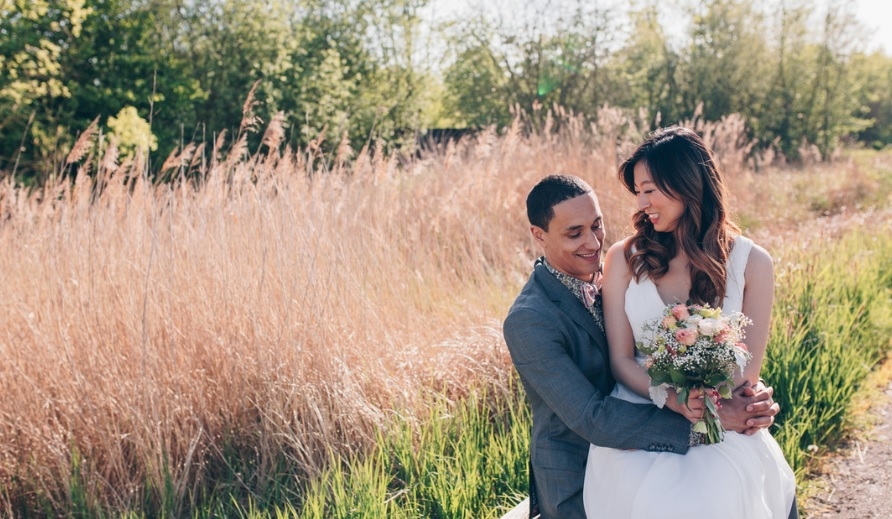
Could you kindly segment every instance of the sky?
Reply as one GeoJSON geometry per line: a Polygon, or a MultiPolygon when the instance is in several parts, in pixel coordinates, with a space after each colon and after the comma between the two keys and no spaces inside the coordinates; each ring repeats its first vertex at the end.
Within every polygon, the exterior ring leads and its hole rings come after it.
{"type": "MultiPolygon", "coordinates": [[[[844,2],[848,2],[856,16],[864,26],[865,50],[869,52],[875,50],[884,51],[887,55],[892,56],[892,0],[840,0],[844,2]]],[[[496,6],[502,6],[495,9],[510,9],[516,5],[516,0],[432,0],[428,8],[428,14],[433,14],[438,18],[443,15],[457,14],[479,9],[482,4],[492,9],[496,6]]],[[[825,6],[829,0],[820,0],[818,4],[820,8],[825,6]]],[[[540,1],[560,3],[562,0],[537,0],[540,1]]],[[[599,2],[603,4],[610,2],[599,2]]]]}
{"type": "Polygon", "coordinates": [[[868,50],[874,50],[878,48],[884,51],[887,55],[892,56],[892,2],[889,0],[856,0],[858,5],[856,12],[859,18],[865,25],[867,29],[866,33],[869,37],[868,50]]]}

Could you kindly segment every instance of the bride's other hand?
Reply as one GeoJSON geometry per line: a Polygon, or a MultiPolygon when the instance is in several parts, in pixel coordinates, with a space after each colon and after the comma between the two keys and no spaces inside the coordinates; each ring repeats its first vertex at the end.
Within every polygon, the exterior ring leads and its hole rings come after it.
{"type": "Polygon", "coordinates": [[[773,388],[766,386],[761,380],[754,385],[746,381],[733,391],[733,397],[729,400],[722,400],[722,406],[719,411],[719,415],[725,429],[749,435],[756,434],[760,429],[771,427],[781,407],[773,399],[773,388]]]}
{"type": "Polygon", "coordinates": [[[704,399],[704,390],[697,388],[690,390],[687,405],[683,402],[678,404],[678,395],[675,390],[670,388],[668,391],[668,396],[666,402],[666,406],[677,413],[683,416],[693,423],[697,422],[703,417],[706,406],[704,399]]]}

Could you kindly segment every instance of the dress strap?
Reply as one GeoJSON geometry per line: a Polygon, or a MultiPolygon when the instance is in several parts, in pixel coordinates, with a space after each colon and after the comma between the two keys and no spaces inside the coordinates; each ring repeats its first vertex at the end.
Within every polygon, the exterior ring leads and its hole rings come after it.
{"type": "Polygon", "coordinates": [[[736,236],[733,242],[731,251],[726,266],[726,294],[723,309],[727,312],[740,311],[742,308],[743,292],[745,287],[745,271],[749,255],[753,245],[753,241],[746,237],[742,236],[736,236]]]}

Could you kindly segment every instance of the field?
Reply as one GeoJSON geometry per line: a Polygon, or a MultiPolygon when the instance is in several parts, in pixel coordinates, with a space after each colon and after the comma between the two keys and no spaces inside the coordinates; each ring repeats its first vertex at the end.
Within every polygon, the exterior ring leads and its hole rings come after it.
{"type": "MultiPolygon", "coordinates": [[[[122,165],[95,150],[75,177],[64,176],[38,191],[24,191],[9,180],[0,188],[0,356],[0,516],[131,514],[135,516],[294,515],[305,517],[495,517],[524,491],[528,418],[499,325],[538,253],[530,239],[523,204],[528,189],[544,174],[563,171],[581,176],[597,189],[612,241],[624,235],[634,201],[614,177],[618,159],[642,139],[645,125],[606,108],[595,126],[567,114],[555,115],[553,130],[526,135],[517,125],[410,159],[364,149],[352,158],[345,149],[328,156],[317,149],[246,153],[238,143],[226,153],[216,147],[200,160],[178,156],[165,184],[149,183],[138,160],[122,165]]],[[[829,162],[785,167],[747,159],[742,121],[731,117],[719,123],[691,121],[717,150],[731,185],[738,221],[776,258],[778,282],[771,343],[763,376],[773,384],[784,411],[775,434],[801,479],[847,433],[849,402],[865,375],[889,353],[892,327],[892,154],[852,150],[829,162]]]]}

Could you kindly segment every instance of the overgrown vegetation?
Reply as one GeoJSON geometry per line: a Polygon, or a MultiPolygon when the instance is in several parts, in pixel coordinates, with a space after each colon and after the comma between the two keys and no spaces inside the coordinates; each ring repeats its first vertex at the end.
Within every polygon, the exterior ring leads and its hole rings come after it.
{"type": "MultiPolygon", "coordinates": [[[[617,107],[637,117],[639,109],[665,124],[700,116],[715,121],[737,112],[749,121],[745,140],[757,143],[748,151],[796,161],[831,157],[842,141],[857,141],[876,149],[892,143],[892,56],[867,52],[861,29],[847,2],[829,2],[825,8],[808,1],[762,2],[711,0],[674,8],[665,2],[639,2],[631,12],[621,5],[569,0],[544,4],[503,2],[502,9],[449,12],[444,3],[431,0],[207,0],[187,2],[168,0],[0,0],[0,177],[13,174],[20,183],[41,184],[64,167],[77,135],[98,117],[97,131],[127,147],[154,137],[159,144],[157,154],[145,157],[154,176],[168,157],[190,143],[205,143],[204,161],[214,143],[239,133],[245,93],[257,83],[258,117],[266,124],[277,119],[283,127],[282,139],[294,149],[315,142],[333,154],[340,143],[357,153],[365,146],[408,151],[428,128],[508,127],[522,111],[530,128],[542,131],[550,108],[558,106],[593,120],[604,106],[617,107]],[[673,32],[665,19],[686,27],[673,32]]],[[[248,146],[254,151],[261,143],[259,134],[248,146]]]]}
{"type": "MultiPolygon", "coordinates": [[[[874,366],[892,352],[892,265],[889,261],[892,238],[872,236],[869,230],[860,229],[829,247],[830,262],[819,266],[814,249],[785,248],[779,261],[779,282],[772,341],[764,374],[776,388],[776,397],[784,409],[773,432],[795,471],[802,488],[821,466],[821,461],[844,439],[852,424],[852,400],[874,366]],[[858,274],[840,282],[838,271],[851,268],[858,274]]],[[[380,437],[373,450],[347,460],[334,458],[329,467],[311,483],[296,504],[275,505],[270,511],[257,506],[239,509],[248,517],[346,518],[355,516],[425,518],[499,517],[525,496],[531,418],[520,386],[508,384],[506,396],[491,398],[474,393],[457,404],[430,407],[431,415],[411,428],[400,418],[388,435],[380,437]]],[[[216,510],[232,512],[231,504],[216,510]]],[[[889,229],[889,220],[879,227],[889,229]]]]}
{"type": "MultiPolygon", "coordinates": [[[[154,184],[138,154],[122,163],[85,135],[77,176],[59,175],[39,189],[28,190],[7,179],[0,187],[0,314],[0,393],[0,510],[9,515],[157,516],[263,514],[270,510],[349,516],[351,507],[382,506],[395,515],[456,517],[488,515],[523,491],[526,420],[499,324],[537,254],[523,219],[523,201],[531,184],[555,170],[578,174],[597,188],[612,240],[623,236],[633,202],[614,176],[617,158],[640,142],[647,123],[604,108],[597,124],[589,127],[579,115],[551,114],[550,133],[522,134],[522,119],[501,135],[491,131],[415,159],[364,150],[349,161],[311,147],[293,152],[267,128],[268,145],[250,154],[241,134],[232,148],[214,146],[204,161],[176,156],[166,171],[171,182],[154,184]]],[[[825,450],[846,429],[845,402],[864,372],[888,349],[889,227],[889,155],[877,153],[802,169],[749,166],[739,118],[717,123],[688,120],[718,150],[749,233],[779,258],[779,294],[768,376],[785,398],[786,422],[777,433],[796,468],[807,468],[809,444],[825,450]],[[838,178],[858,178],[868,189],[846,192],[844,204],[825,217],[811,205],[846,184],[838,178]],[[803,365],[816,388],[800,383],[803,365]],[[860,225],[865,234],[842,239],[860,225]]]]}

